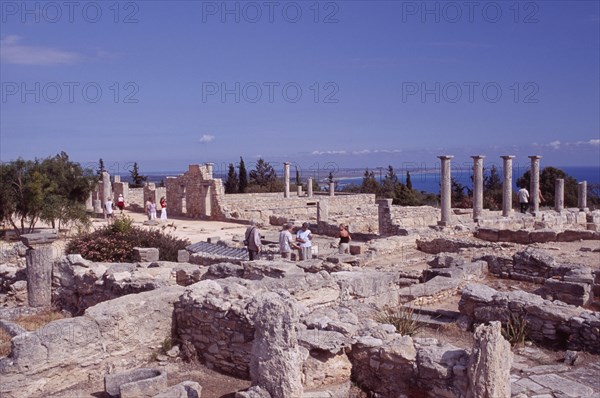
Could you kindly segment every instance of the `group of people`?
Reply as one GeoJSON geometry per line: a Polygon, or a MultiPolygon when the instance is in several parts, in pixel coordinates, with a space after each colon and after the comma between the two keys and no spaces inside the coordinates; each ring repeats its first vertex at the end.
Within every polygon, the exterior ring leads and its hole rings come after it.
{"type": "MultiPolygon", "coordinates": [[[[157,206],[154,199],[151,197],[149,197],[145,205],[146,212],[149,220],[157,220],[157,206]]],[[[166,197],[162,196],[159,202],[161,212],[160,219],[163,220],[167,220],[167,203],[165,198],[166,197]]]]}
{"type": "MultiPolygon", "coordinates": [[[[313,236],[308,224],[306,221],[293,237],[293,224],[285,224],[279,234],[279,250],[282,258],[287,259],[291,258],[292,250],[298,250],[300,260],[312,259],[312,242],[313,236]]],[[[246,229],[244,243],[248,247],[249,257],[251,261],[259,259],[261,248],[261,237],[260,232],[255,222],[251,222],[251,225],[246,229]]],[[[349,244],[351,240],[351,236],[346,225],[340,223],[338,237],[340,238],[338,248],[340,254],[349,253],[349,244]]]]}
{"type": "MultiPolygon", "coordinates": [[[[526,213],[529,208],[529,201],[530,195],[528,191],[525,186],[522,186],[517,193],[518,201],[519,199],[520,208],[520,212],[522,213],[526,213]]],[[[541,192],[541,190],[538,190],[538,203],[540,203],[545,200],[541,192]]]]}
{"type": "MultiPolygon", "coordinates": [[[[109,223],[110,223],[114,216],[114,205],[110,196],[104,204],[104,211],[105,217],[109,223]]],[[[125,201],[123,195],[119,194],[117,199],[116,206],[121,212],[122,213],[124,209],[125,205],[125,201]]]]}

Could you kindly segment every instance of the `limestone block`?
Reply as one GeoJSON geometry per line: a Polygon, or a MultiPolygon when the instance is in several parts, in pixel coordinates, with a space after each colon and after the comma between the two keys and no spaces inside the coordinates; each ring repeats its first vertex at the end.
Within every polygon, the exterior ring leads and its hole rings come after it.
{"type": "Polygon", "coordinates": [[[207,243],[217,244],[217,243],[222,239],[218,236],[207,237],[207,243]]]}
{"type": "Polygon", "coordinates": [[[349,247],[350,254],[353,255],[359,255],[363,254],[364,250],[364,245],[362,244],[351,243],[349,247]]]}
{"type": "Polygon", "coordinates": [[[502,335],[500,322],[491,322],[489,326],[485,325],[481,325],[476,328],[474,336],[474,342],[471,356],[469,360],[468,371],[470,385],[467,394],[467,398],[511,398],[510,372],[512,363],[512,356],[510,344],[502,335]]]}
{"type": "Polygon", "coordinates": [[[479,228],[475,236],[480,239],[493,242],[497,242],[499,239],[499,234],[498,229],[492,228],[479,228]]]}
{"type": "Polygon", "coordinates": [[[562,232],[557,235],[557,241],[562,242],[571,242],[581,240],[590,240],[594,239],[594,232],[587,230],[567,230],[562,232]]]}
{"type": "Polygon", "coordinates": [[[441,253],[437,255],[430,261],[427,263],[433,268],[445,268],[456,267],[464,264],[466,262],[461,257],[451,253],[441,253]]]}
{"type": "Polygon", "coordinates": [[[104,379],[105,385],[105,392],[112,397],[130,398],[153,397],[157,391],[161,391],[167,388],[167,376],[166,371],[156,368],[141,368],[118,373],[106,375],[104,379]]]}
{"type": "Polygon", "coordinates": [[[153,398],[200,398],[201,396],[202,388],[200,384],[196,382],[190,381],[185,381],[180,383],[169,388],[161,393],[153,396],[153,398]]]}
{"type": "Polygon", "coordinates": [[[134,261],[144,262],[148,262],[159,261],[159,248],[141,248],[137,247],[133,249],[134,253],[134,261]]]}
{"type": "Polygon", "coordinates": [[[48,244],[53,242],[58,239],[57,232],[44,232],[41,233],[24,234],[20,236],[22,242],[25,246],[30,247],[34,245],[44,244],[48,244]]]}
{"type": "Polygon", "coordinates": [[[182,250],[178,250],[177,258],[177,262],[179,262],[188,263],[190,259],[190,254],[187,250],[183,249],[182,250]]]}
{"type": "Polygon", "coordinates": [[[555,230],[539,229],[541,230],[531,231],[529,235],[531,244],[532,243],[540,243],[551,242],[556,241],[557,237],[557,234],[555,230]]]}

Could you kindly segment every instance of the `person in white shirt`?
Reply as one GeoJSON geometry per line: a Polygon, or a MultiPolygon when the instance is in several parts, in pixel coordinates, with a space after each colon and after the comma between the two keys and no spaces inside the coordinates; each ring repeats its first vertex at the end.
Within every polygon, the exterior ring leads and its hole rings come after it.
{"type": "Polygon", "coordinates": [[[295,249],[300,249],[300,246],[296,245],[293,240],[293,237],[291,232],[294,227],[290,224],[285,224],[279,234],[279,241],[280,253],[282,258],[286,259],[290,258],[290,255],[293,247],[295,249]]]}
{"type": "Polygon", "coordinates": [[[302,228],[298,231],[296,235],[296,239],[300,247],[300,260],[306,260],[312,258],[312,234],[308,227],[308,223],[302,223],[302,228]]]}
{"type": "Polygon", "coordinates": [[[522,213],[526,213],[529,207],[529,193],[527,189],[523,186],[517,193],[520,205],[520,212],[522,213]]]}
{"type": "Polygon", "coordinates": [[[108,222],[109,222],[112,220],[113,216],[113,203],[111,198],[108,198],[104,205],[105,215],[108,222]]]}

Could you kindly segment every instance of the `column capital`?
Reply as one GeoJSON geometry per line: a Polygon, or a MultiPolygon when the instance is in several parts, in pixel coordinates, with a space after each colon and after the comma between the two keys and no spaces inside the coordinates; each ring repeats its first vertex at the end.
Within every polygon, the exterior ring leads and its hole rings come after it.
{"type": "Polygon", "coordinates": [[[441,155],[436,157],[440,158],[438,159],[445,160],[449,160],[454,158],[454,155],[441,155]]]}
{"type": "Polygon", "coordinates": [[[502,159],[509,160],[515,158],[515,155],[504,155],[500,156],[502,159]]]}
{"type": "Polygon", "coordinates": [[[485,157],[485,155],[472,155],[471,158],[475,160],[482,159],[486,158],[485,157]]]}
{"type": "Polygon", "coordinates": [[[282,164],[287,165],[288,165],[289,167],[290,163],[291,162],[285,162],[282,164]]]}
{"type": "Polygon", "coordinates": [[[542,158],[542,156],[538,155],[530,155],[532,156],[527,156],[532,160],[538,160],[542,158]]]}

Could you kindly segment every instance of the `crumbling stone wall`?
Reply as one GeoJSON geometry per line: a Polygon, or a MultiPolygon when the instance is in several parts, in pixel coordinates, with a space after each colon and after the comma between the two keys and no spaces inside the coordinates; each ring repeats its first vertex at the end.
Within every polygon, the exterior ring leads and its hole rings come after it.
{"type": "Polygon", "coordinates": [[[177,177],[167,177],[166,182],[166,198],[168,205],[169,214],[179,216],[186,216],[192,218],[202,218],[218,220],[224,219],[219,204],[219,199],[224,196],[224,188],[221,179],[214,179],[212,173],[212,165],[197,165],[189,165],[187,172],[177,177]]]}
{"type": "Polygon", "coordinates": [[[594,312],[566,304],[559,301],[555,302],[545,300],[539,296],[521,291],[507,292],[500,292],[484,285],[470,284],[463,291],[459,306],[460,312],[472,318],[475,322],[480,323],[494,321],[509,322],[512,316],[526,320],[528,327],[528,337],[532,340],[546,346],[595,353],[600,353],[600,312],[594,312]]]}

